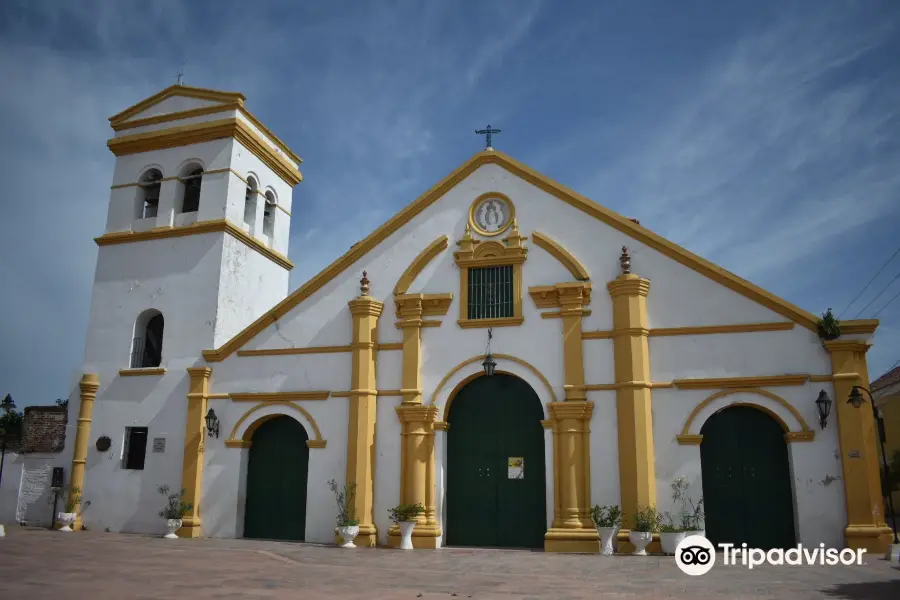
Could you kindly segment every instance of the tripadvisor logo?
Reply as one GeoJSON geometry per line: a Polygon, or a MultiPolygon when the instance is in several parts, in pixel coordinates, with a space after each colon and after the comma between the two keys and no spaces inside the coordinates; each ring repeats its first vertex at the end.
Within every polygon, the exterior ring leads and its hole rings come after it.
{"type": "MultiPolygon", "coordinates": [[[[741,565],[751,569],[764,564],[775,565],[825,565],[834,566],[838,564],[849,565],[861,565],[866,549],[845,549],[825,548],[824,543],[815,548],[805,548],[800,544],[793,548],[764,550],[756,548],[748,548],[746,542],[739,547],[731,543],[718,544],[718,548],[722,553],[722,565],[741,565]]],[[[675,554],[676,564],[685,573],[692,576],[702,575],[711,570],[716,561],[716,549],[706,537],[696,535],[687,537],[677,546],[675,554]]]]}

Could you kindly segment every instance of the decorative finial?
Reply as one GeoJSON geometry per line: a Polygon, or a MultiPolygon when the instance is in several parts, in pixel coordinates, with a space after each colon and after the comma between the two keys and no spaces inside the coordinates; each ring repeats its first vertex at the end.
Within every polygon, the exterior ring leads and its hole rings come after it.
{"type": "Polygon", "coordinates": [[[623,274],[631,274],[631,257],[629,256],[627,247],[623,245],[622,249],[622,253],[620,257],[620,262],[623,274]]]}
{"type": "Polygon", "coordinates": [[[500,129],[492,128],[489,123],[486,128],[479,130],[475,130],[476,135],[486,135],[485,146],[485,150],[492,150],[492,135],[502,132],[500,129]]]}
{"type": "Polygon", "coordinates": [[[367,276],[367,271],[363,271],[361,280],[360,281],[360,288],[362,296],[367,296],[369,292],[369,286],[370,282],[367,276]]]}

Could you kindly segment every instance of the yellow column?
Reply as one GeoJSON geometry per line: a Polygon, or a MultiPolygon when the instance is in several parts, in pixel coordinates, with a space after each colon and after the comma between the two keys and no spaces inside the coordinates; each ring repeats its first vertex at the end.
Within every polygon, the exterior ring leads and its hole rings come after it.
{"type": "MultiPolygon", "coordinates": [[[[69,497],[72,497],[74,488],[79,488],[84,495],[84,479],[94,400],[99,386],[98,375],[90,373],[84,373],[80,381],[80,406],[72,464],[70,479],[69,497]]],[[[76,531],[82,527],[82,519],[79,511],[72,526],[76,531]]]]}
{"type": "Polygon", "coordinates": [[[599,552],[598,535],[589,517],[590,501],[590,465],[589,424],[594,404],[586,401],[585,389],[582,332],[582,320],[584,309],[590,298],[590,283],[576,282],[555,285],[562,320],[565,401],[549,404],[554,436],[554,484],[556,488],[554,518],[551,529],[545,534],[545,550],[567,552],[599,552]]]}
{"type": "MultiPolygon", "coordinates": [[[[396,326],[403,330],[402,403],[396,409],[401,425],[401,479],[400,502],[406,504],[421,504],[426,508],[425,513],[417,518],[418,523],[413,532],[413,548],[436,548],[441,531],[437,524],[434,497],[434,428],[437,412],[435,406],[422,406],[421,374],[421,332],[423,325],[424,302],[433,297],[420,294],[407,294],[395,297],[398,319],[396,326]]],[[[389,530],[388,544],[393,547],[399,547],[401,533],[395,524],[389,530]]],[[[446,308],[442,308],[428,314],[442,314],[446,312],[446,308]]],[[[441,306],[449,306],[449,302],[445,300],[441,306]]]]}
{"type": "Polygon", "coordinates": [[[186,368],[189,376],[189,388],[187,396],[187,412],[183,458],[182,487],[185,491],[184,502],[192,504],[192,508],[184,515],[182,525],[177,532],[178,537],[189,538],[201,537],[201,527],[200,507],[203,475],[203,448],[205,436],[205,416],[207,411],[209,379],[212,371],[209,367],[186,368]]]}
{"type": "Polygon", "coordinates": [[[864,404],[857,408],[847,402],[853,386],[857,385],[869,388],[866,354],[869,344],[861,340],[835,340],[824,342],[826,350],[830,353],[834,378],[834,403],[837,409],[838,428],[848,525],[845,530],[846,545],[851,549],[865,548],[869,554],[885,555],[892,540],[892,533],[885,521],[881,485],[878,446],[878,432],[871,405],[871,399],[863,392],[864,404]]]}
{"type": "MultiPolygon", "coordinates": [[[[629,272],[623,263],[624,273],[607,284],[613,303],[613,336],[616,386],[619,469],[621,506],[623,513],[623,529],[619,535],[619,547],[626,552],[631,550],[627,534],[639,507],[656,507],[654,446],[652,421],[650,372],[646,302],[650,285],[649,281],[629,272]]],[[[649,547],[649,551],[659,551],[656,540],[649,547]]]]}
{"type": "Polygon", "coordinates": [[[368,281],[364,273],[361,290],[363,294],[348,303],[353,322],[352,361],[346,478],[347,483],[356,483],[355,498],[350,507],[351,514],[360,521],[359,534],[355,543],[362,546],[374,547],[378,541],[373,512],[374,496],[376,404],[377,387],[376,382],[376,352],[375,348],[378,320],[383,310],[383,303],[368,295],[368,281]]]}

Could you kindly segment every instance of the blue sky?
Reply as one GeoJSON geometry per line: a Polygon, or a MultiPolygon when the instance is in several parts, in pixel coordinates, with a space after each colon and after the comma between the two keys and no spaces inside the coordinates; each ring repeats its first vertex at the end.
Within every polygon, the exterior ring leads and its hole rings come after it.
{"type": "MultiPolygon", "coordinates": [[[[566,1],[346,2],[144,0],[4,0],[0,10],[0,178],[7,186],[0,229],[0,393],[11,392],[20,406],[47,403],[67,395],[81,363],[97,249],[92,239],[103,231],[114,159],[104,145],[111,134],[106,118],[169,85],[186,58],[186,84],[244,92],[249,108],[303,158],[305,181],[295,189],[290,252],[292,290],[482,147],[473,130],[488,123],[503,129],[494,146],[547,175],[810,311],[843,310],[900,243],[900,4],[891,0],[850,2],[570,2],[566,1]]],[[[900,298],[877,315],[882,321],[869,357],[872,379],[900,359],[900,298]]],[[[899,255],[843,317],[851,318],[900,271],[899,255]]],[[[870,317],[900,291],[900,278],[859,316],[870,317]]]]}

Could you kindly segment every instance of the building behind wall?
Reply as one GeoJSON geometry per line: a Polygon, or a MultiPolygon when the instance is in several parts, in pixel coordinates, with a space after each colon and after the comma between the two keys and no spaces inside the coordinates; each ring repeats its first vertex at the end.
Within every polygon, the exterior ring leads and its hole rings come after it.
{"type": "Polygon", "coordinates": [[[627,530],[640,506],[673,509],[669,485],[678,475],[688,478],[692,503],[705,499],[707,533],[712,539],[773,547],[797,542],[882,549],[890,537],[882,515],[870,511],[878,494],[871,415],[843,403],[853,383],[868,384],[865,355],[878,321],[846,321],[840,340],[819,340],[815,316],[667,241],[637,221],[614,213],[492,148],[480,151],[310,280],[288,295],[290,219],[307,211],[292,202],[301,160],[246,109],[241,95],[175,85],[111,118],[114,135],[107,145],[116,156],[106,229],[96,240],[100,247],[78,404],[79,430],[73,452],[72,479],[94,502],[83,523],[114,531],[163,532],[157,485],[182,486],[193,506],[179,534],[186,537],[276,537],[321,542],[333,540],[336,508],[327,481],[353,482],[361,545],[398,544],[398,531],[388,520],[388,509],[401,502],[423,504],[413,542],[418,549],[452,545],[541,547],[553,551],[598,551],[597,535],[587,514],[592,504],[621,505],[627,517],[619,548],[628,549],[627,530]],[[836,401],[826,427],[819,426],[815,402],[821,389],[836,401]],[[484,377],[488,335],[496,375],[484,377]],[[756,478],[720,479],[723,472],[754,473],[756,478]]]}

